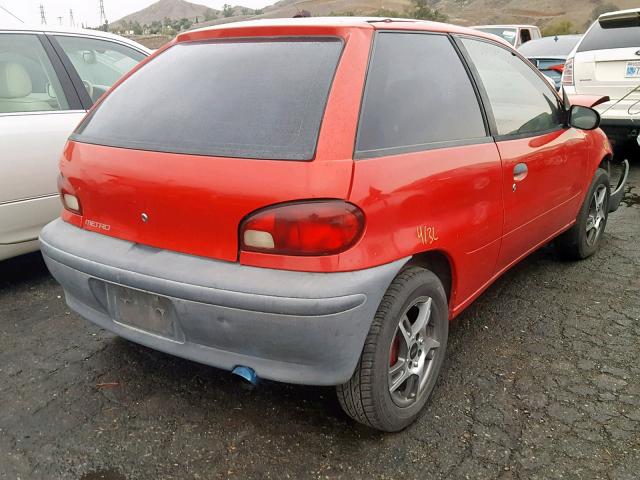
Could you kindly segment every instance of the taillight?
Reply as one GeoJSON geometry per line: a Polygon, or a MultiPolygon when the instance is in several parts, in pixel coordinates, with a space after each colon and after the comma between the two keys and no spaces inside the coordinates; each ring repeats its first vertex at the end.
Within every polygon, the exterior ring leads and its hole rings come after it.
{"type": "Polygon", "coordinates": [[[553,65],[546,68],[549,70],[550,70],[554,71],[558,73],[563,73],[564,69],[564,64],[556,64],[558,65],[553,65]]]}
{"type": "Polygon", "coordinates": [[[79,198],[77,196],[75,190],[67,178],[60,174],[58,177],[58,189],[63,206],[67,210],[75,214],[82,215],[82,210],[79,198]]]}
{"type": "Polygon", "coordinates": [[[574,86],[574,58],[568,58],[565,63],[562,73],[561,84],[565,86],[574,86]]]}
{"type": "Polygon", "coordinates": [[[245,219],[240,226],[240,241],[242,250],[247,251],[300,256],[320,256],[340,253],[355,245],[364,230],[364,215],[360,209],[354,205],[340,200],[322,200],[290,203],[266,208],[255,213],[245,219]]]}

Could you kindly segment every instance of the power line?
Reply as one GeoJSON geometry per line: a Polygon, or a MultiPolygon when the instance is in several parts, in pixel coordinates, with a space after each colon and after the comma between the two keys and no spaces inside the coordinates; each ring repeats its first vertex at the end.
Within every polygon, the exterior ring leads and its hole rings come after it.
{"type": "Polygon", "coordinates": [[[0,9],[4,10],[6,12],[13,17],[22,23],[24,23],[24,21],[18,17],[6,8],[4,6],[0,5],[0,9]]]}

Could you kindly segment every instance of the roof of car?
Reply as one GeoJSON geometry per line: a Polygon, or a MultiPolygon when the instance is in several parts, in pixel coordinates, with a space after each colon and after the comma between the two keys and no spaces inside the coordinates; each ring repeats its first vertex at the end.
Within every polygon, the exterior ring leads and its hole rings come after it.
{"type": "Polygon", "coordinates": [[[290,30],[292,26],[304,29],[321,28],[347,29],[352,28],[386,30],[416,30],[466,34],[495,40],[495,36],[469,28],[450,24],[422,20],[401,18],[369,17],[347,17],[312,17],[264,19],[230,23],[182,32],[176,38],[176,42],[214,38],[225,32],[237,31],[241,34],[244,31],[255,29],[277,29],[281,28],[290,30]]]}
{"type": "Polygon", "coordinates": [[[475,29],[482,28],[532,28],[536,29],[540,28],[534,25],[520,24],[490,24],[488,25],[476,25],[469,28],[475,29]]]}
{"type": "Polygon", "coordinates": [[[523,44],[517,49],[521,54],[528,57],[542,56],[562,58],[566,58],[578,42],[583,35],[575,34],[577,35],[563,35],[549,36],[531,40],[523,44]]]}
{"type": "Polygon", "coordinates": [[[640,8],[631,8],[633,9],[620,10],[608,12],[602,14],[597,18],[603,18],[616,16],[625,14],[634,13],[640,13],[640,8]]]}
{"type": "Polygon", "coordinates": [[[139,49],[143,50],[149,53],[152,51],[133,40],[112,33],[99,30],[77,28],[51,25],[41,25],[13,23],[9,24],[0,23],[0,32],[28,32],[68,34],[106,38],[134,45],[139,49]]]}

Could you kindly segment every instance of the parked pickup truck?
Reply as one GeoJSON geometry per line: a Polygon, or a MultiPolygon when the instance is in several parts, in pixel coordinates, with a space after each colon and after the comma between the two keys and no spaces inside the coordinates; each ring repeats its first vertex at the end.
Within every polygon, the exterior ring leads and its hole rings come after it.
{"type": "Polygon", "coordinates": [[[537,39],[541,38],[541,33],[539,27],[532,25],[482,25],[471,27],[471,28],[498,36],[515,48],[517,48],[531,40],[537,39]]]}

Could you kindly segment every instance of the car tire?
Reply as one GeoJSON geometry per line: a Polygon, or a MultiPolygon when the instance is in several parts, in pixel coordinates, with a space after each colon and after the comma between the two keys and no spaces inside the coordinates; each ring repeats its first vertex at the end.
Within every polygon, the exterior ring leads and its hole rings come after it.
{"type": "Polygon", "coordinates": [[[421,267],[413,266],[404,269],[397,275],[387,290],[375,315],[357,366],[350,380],[337,387],[337,396],[344,411],[356,421],[379,430],[390,432],[402,430],[413,422],[419,415],[433,390],[445,356],[449,324],[447,299],[442,283],[435,274],[421,267]]]}
{"type": "Polygon", "coordinates": [[[598,249],[605,229],[608,216],[610,188],[610,179],[606,170],[598,168],[594,176],[575,223],[571,228],[556,239],[556,246],[560,255],[565,258],[575,260],[584,259],[594,254],[598,249]]]}

